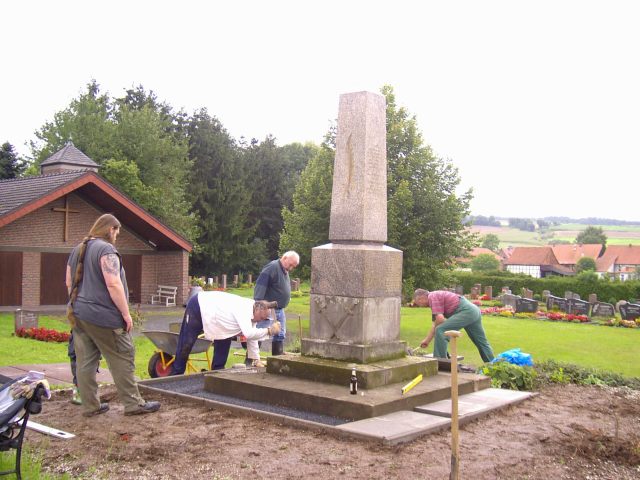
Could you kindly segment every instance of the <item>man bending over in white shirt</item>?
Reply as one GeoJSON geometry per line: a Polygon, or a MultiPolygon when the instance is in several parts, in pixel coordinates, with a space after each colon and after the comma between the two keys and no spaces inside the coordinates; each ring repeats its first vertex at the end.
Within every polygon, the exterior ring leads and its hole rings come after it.
{"type": "Polygon", "coordinates": [[[254,365],[259,364],[259,350],[258,341],[266,340],[280,331],[280,325],[277,321],[267,328],[256,328],[255,323],[267,319],[269,315],[269,310],[276,307],[275,302],[257,301],[232,294],[218,291],[203,291],[192,297],[187,304],[179,336],[175,360],[172,366],[172,375],[178,375],[184,373],[189,355],[194,344],[199,335],[204,333],[205,338],[214,342],[213,370],[223,369],[227,361],[231,342],[239,334],[246,336],[247,344],[248,358],[252,360],[254,365]]]}

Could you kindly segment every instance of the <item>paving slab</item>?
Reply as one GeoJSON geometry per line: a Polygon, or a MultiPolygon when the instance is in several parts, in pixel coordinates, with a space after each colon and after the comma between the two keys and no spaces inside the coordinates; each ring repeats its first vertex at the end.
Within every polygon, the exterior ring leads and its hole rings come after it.
{"type": "MultiPolygon", "coordinates": [[[[491,388],[486,389],[459,396],[458,403],[458,415],[460,424],[466,423],[478,418],[498,409],[521,402],[535,395],[533,392],[528,392],[491,388]]],[[[415,407],[416,412],[451,418],[451,400],[447,399],[415,407]]]]}
{"type": "Polygon", "coordinates": [[[427,434],[449,427],[451,422],[450,418],[411,411],[400,411],[389,414],[343,424],[335,427],[338,430],[346,432],[352,435],[367,439],[379,441],[388,445],[393,445],[410,441],[427,434]]]}
{"type": "MultiPolygon", "coordinates": [[[[69,363],[58,363],[56,364],[40,364],[22,365],[6,366],[0,367],[0,374],[13,379],[19,377],[26,375],[31,370],[36,370],[45,374],[45,378],[49,381],[50,385],[62,386],[66,387],[72,385],[73,378],[71,372],[69,363]]],[[[97,381],[100,383],[113,383],[113,379],[107,368],[101,368],[97,375],[97,381]]]]}

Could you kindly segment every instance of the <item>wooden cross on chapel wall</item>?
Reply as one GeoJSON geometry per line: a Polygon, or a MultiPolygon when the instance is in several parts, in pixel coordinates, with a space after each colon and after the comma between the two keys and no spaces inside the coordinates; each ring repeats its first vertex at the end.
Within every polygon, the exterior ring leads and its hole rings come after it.
{"type": "Polygon", "coordinates": [[[55,212],[64,212],[64,228],[63,241],[66,242],[68,238],[69,213],[79,213],[79,210],[74,210],[70,209],[68,195],[66,195],[65,198],[64,208],[52,208],[51,210],[55,212]]]}

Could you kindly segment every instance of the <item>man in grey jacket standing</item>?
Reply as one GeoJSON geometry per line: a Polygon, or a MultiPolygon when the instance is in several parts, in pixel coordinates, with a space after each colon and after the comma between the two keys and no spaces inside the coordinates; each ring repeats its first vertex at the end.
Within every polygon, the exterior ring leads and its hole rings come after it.
{"type": "Polygon", "coordinates": [[[257,279],[254,291],[254,301],[263,300],[271,302],[276,301],[279,306],[275,309],[276,315],[276,319],[280,324],[280,332],[272,338],[272,355],[281,355],[284,351],[284,342],[286,334],[286,318],[284,310],[287,306],[290,300],[291,294],[291,288],[289,274],[299,263],[299,255],[294,251],[287,251],[278,259],[271,261],[264,267],[257,279]]]}

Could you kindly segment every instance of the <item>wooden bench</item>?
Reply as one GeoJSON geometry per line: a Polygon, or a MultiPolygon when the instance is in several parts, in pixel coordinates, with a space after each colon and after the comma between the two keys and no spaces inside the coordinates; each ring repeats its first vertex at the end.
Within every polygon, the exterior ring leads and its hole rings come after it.
{"type": "Polygon", "coordinates": [[[158,285],[157,293],[151,296],[151,304],[153,305],[157,303],[161,304],[165,304],[166,307],[172,306],[176,306],[176,299],[177,291],[178,287],[162,285],[158,285]]]}

